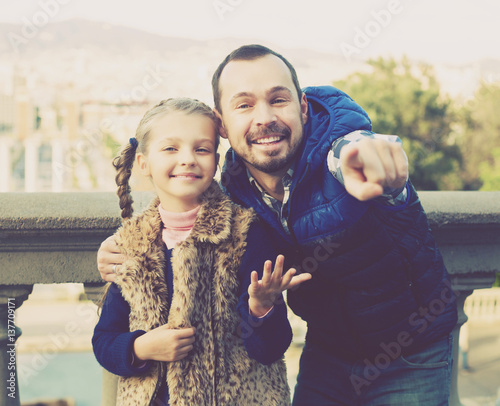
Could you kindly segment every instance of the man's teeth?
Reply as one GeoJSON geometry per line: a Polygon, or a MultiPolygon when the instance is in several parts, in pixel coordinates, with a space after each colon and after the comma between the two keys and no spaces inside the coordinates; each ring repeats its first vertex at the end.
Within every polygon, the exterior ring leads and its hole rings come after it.
{"type": "Polygon", "coordinates": [[[255,141],[255,143],[260,144],[265,144],[280,141],[281,137],[277,136],[273,137],[260,138],[255,141]]]}

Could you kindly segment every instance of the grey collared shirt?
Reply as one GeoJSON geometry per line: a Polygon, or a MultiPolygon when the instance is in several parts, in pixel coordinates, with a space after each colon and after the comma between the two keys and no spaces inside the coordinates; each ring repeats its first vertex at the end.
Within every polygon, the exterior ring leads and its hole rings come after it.
{"type": "Polygon", "coordinates": [[[288,208],[288,204],[290,193],[290,188],[294,171],[294,164],[286,173],[282,179],[282,183],[284,188],[284,194],[283,201],[280,201],[272,196],[260,186],[256,180],[251,174],[247,168],[247,173],[250,183],[261,195],[261,197],[265,204],[273,210],[276,214],[285,231],[289,234],[290,233],[288,228],[287,221],[288,214],[287,212],[288,208]]]}

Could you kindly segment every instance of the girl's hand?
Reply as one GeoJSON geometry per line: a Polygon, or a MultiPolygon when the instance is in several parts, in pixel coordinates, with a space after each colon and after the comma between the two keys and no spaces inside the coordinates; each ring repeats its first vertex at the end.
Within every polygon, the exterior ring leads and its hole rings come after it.
{"type": "Polygon", "coordinates": [[[262,280],[258,280],[258,274],[255,270],[251,274],[251,282],[248,289],[249,299],[249,309],[252,315],[259,317],[264,316],[274,305],[274,303],[284,290],[295,287],[308,280],[313,276],[309,273],[305,273],[295,276],[296,270],[293,268],[289,269],[284,276],[282,276],[284,260],[284,255],[278,255],[273,272],[271,272],[272,261],[265,261],[262,280]]]}
{"type": "Polygon", "coordinates": [[[195,328],[171,329],[163,325],[140,336],[134,341],[134,354],[138,360],[177,361],[186,357],[193,348],[193,344],[195,340],[195,328]]]}

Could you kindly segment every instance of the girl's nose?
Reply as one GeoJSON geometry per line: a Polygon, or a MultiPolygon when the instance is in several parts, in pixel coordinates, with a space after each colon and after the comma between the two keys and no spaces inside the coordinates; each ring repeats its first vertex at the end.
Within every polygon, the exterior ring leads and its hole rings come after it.
{"type": "Polygon", "coordinates": [[[194,155],[192,151],[184,149],[179,152],[179,164],[183,165],[187,165],[191,166],[195,164],[196,160],[194,155]]]}

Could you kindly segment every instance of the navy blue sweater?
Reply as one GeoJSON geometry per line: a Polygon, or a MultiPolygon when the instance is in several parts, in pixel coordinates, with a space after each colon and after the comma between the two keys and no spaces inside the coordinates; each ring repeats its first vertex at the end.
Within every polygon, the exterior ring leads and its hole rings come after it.
{"type": "MultiPolygon", "coordinates": [[[[256,222],[251,225],[247,235],[247,248],[243,258],[239,273],[240,288],[238,293],[239,299],[237,309],[241,322],[242,337],[249,356],[261,363],[268,365],[281,358],[290,344],[292,337],[292,332],[287,317],[287,310],[283,299],[276,301],[274,308],[263,318],[257,318],[250,315],[248,308],[248,287],[250,283],[250,275],[253,270],[258,271],[260,280],[262,276],[264,262],[268,259],[274,261],[277,255],[269,238],[261,225],[256,222]]],[[[92,340],[95,355],[99,363],[106,369],[116,375],[128,377],[141,375],[148,371],[151,366],[149,361],[140,368],[132,366],[133,345],[136,338],[146,332],[141,330],[129,332],[129,317],[130,309],[129,305],[122,296],[119,287],[115,284],[111,284],[103,305],[100,318],[95,328],[92,340]]],[[[173,278],[170,260],[172,250],[166,248],[167,267],[165,274],[168,290],[173,293],[173,278]]],[[[157,398],[168,406],[168,390],[165,383],[157,398]]],[[[168,299],[170,302],[173,295],[169,293],[168,299]]]]}

